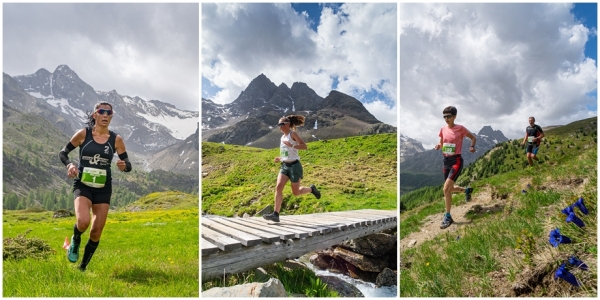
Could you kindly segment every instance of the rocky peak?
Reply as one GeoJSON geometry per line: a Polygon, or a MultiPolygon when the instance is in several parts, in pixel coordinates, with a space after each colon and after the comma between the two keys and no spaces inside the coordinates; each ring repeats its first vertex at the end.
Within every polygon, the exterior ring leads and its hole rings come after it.
{"type": "Polygon", "coordinates": [[[487,125],[489,126],[485,126],[479,131],[478,136],[483,136],[488,137],[492,139],[494,139],[500,142],[508,140],[500,130],[493,130],[492,126],[487,125]]]}
{"type": "Polygon", "coordinates": [[[332,90],[330,93],[323,101],[322,109],[332,108],[337,110],[343,113],[371,124],[380,123],[363,105],[360,101],[350,96],[335,90],[332,90]]]}

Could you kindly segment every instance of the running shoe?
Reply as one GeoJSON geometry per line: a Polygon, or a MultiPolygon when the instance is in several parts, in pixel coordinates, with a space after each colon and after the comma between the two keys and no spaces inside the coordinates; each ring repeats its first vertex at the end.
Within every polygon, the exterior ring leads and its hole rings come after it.
{"type": "Polygon", "coordinates": [[[72,236],[70,245],[67,251],[67,257],[69,261],[73,263],[77,262],[77,261],[79,257],[78,251],[79,251],[80,244],[74,242],[74,240],[73,236],[72,236]]]}
{"type": "Polygon", "coordinates": [[[468,186],[465,190],[466,202],[469,202],[471,199],[471,195],[473,191],[473,188],[469,187],[468,186]]]}
{"type": "Polygon", "coordinates": [[[440,226],[440,229],[444,229],[448,227],[454,222],[451,216],[447,216],[445,215],[442,222],[440,226]]]}
{"type": "Polygon", "coordinates": [[[312,194],[318,199],[322,198],[321,197],[321,193],[318,190],[315,185],[310,185],[311,191],[312,194]]]}
{"type": "Polygon", "coordinates": [[[273,213],[264,215],[263,216],[264,219],[269,220],[276,222],[277,222],[281,221],[279,219],[279,215],[274,213],[273,211],[273,213]]]}

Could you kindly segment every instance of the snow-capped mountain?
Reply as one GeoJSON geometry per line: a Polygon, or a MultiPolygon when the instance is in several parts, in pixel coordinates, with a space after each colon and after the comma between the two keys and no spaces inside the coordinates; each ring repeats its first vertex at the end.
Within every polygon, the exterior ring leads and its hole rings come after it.
{"type": "MultiPolygon", "coordinates": [[[[35,101],[23,96],[10,98],[11,94],[20,95],[14,85],[9,85],[10,93],[4,93],[4,103],[17,109],[24,109],[23,101],[35,102],[39,106],[44,106],[44,110],[51,109],[53,114],[50,118],[58,116],[70,125],[61,127],[69,136],[79,129],[85,126],[87,112],[91,111],[96,103],[105,101],[112,104],[115,113],[110,128],[124,138],[128,149],[143,153],[157,150],[176,143],[195,133],[199,119],[199,112],[181,110],[170,104],[155,100],[147,101],[136,96],[119,95],[116,90],[108,91],[96,91],[66,65],[60,65],[52,73],[43,68],[32,74],[12,77],[22,90],[36,99],[35,101]]],[[[7,79],[5,74],[5,88],[7,88],[7,79]]]]}
{"type": "Polygon", "coordinates": [[[306,142],[312,141],[366,134],[393,132],[397,131],[395,127],[385,124],[376,119],[357,99],[337,91],[331,91],[327,97],[323,98],[304,83],[300,82],[293,83],[291,89],[284,83],[277,86],[262,73],[250,82],[248,86],[233,102],[223,105],[215,103],[209,99],[202,99],[202,126],[203,140],[208,141],[268,148],[278,147],[281,134],[275,126],[281,117],[293,114],[305,116],[305,125],[296,130],[306,142]]]}
{"type": "Polygon", "coordinates": [[[421,142],[418,141],[402,134],[400,134],[400,161],[402,162],[406,157],[425,151],[425,150],[421,142]]]}

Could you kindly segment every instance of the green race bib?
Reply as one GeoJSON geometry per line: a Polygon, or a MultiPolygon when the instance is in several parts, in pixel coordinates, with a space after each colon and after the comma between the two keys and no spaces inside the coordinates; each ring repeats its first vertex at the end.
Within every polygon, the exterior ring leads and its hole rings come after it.
{"type": "Polygon", "coordinates": [[[533,139],[536,138],[532,136],[528,136],[528,142],[531,143],[533,142],[533,139]]]}
{"type": "Polygon", "coordinates": [[[442,153],[446,155],[454,155],[456,151],[456,145],[451,143],[444,143],[442,147],[442,153]]]}
{"type": "Polygon", "coordinates": [[[100,188],[104,187],[107,179],[107,174],[106,170],[87,167],[84,167],[83,172],[81,178],[81,182],[88,186],[96,188],[100,188]]]}
{"type": "Polygon", "coordinates": [[[284,145],[280,147],[280,156],[282,161],[287,159],[289,155],[288,151],[287,146],[284,145]]]}

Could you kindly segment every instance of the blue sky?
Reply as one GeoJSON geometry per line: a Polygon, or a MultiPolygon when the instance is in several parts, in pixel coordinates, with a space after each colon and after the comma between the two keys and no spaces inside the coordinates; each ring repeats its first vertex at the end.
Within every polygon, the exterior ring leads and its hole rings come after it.
{"type": "MultiPolygon", "coordinates": [[[[572,11],[576,19],[578,20],[588,28],[595,28],[597,31],[597,3],[579,3],[574,5],[572,11]]],[[[597,34],[593,34],[595,35],[590,35],[588,40],[585,46],[585,56],[594,59],[597,63],[597,34]]]]}
{"type": "Polygon", "coordinates": [[[393,3],[342,3],[330,4],[308,3],[238,3],[226,4],[204,3],[202,7],[202,96],[222,104],[233,102],[253,79],[262,73],[277,85],[284,83],[289,86],[298,81],[304,82],[320,96],[325,98],[333,88],[352,96],[364,103],[366,108],[380,121],[397,126],[397,5],[393,3]]]}

